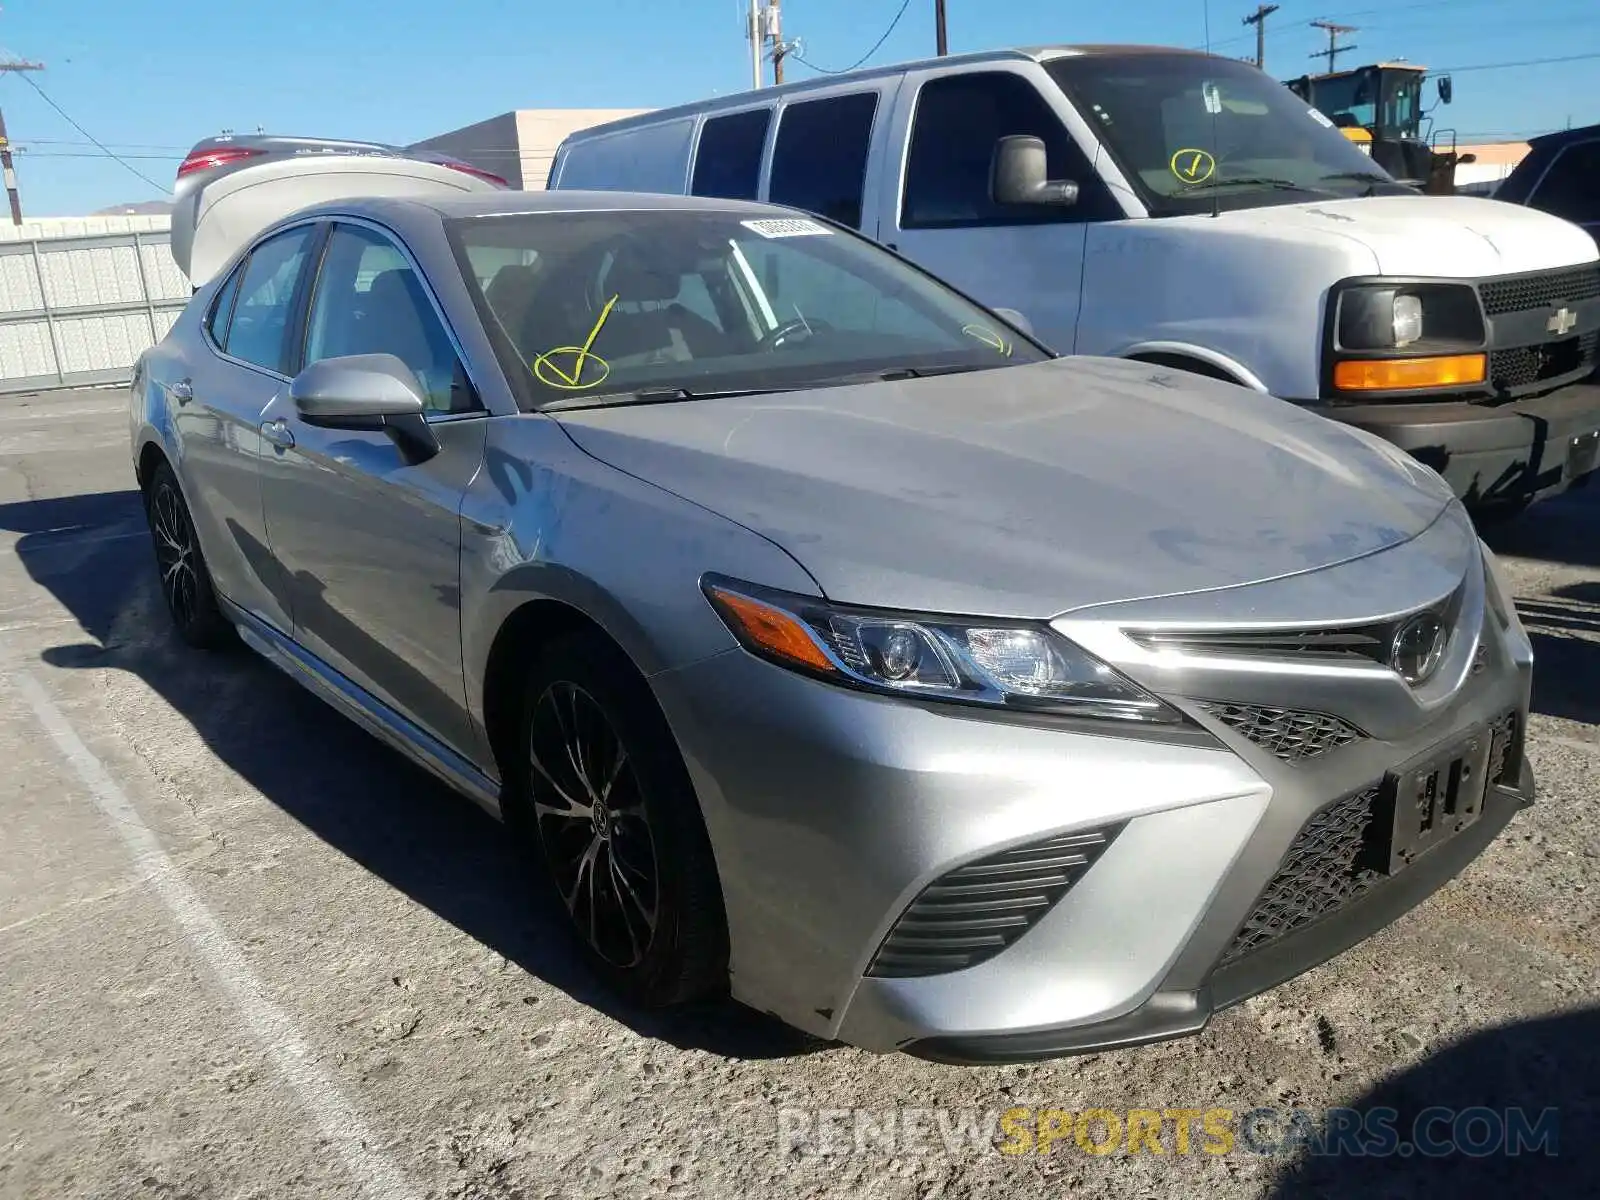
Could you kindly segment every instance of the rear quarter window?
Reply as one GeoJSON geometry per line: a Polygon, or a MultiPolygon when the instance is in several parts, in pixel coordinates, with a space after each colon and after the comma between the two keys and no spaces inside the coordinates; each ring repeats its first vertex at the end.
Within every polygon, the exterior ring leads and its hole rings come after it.
{"type": "Polygon", "coordinates": [[[690,148],[695,123],[693,118],[684,118],[571,142],[563,155],[554,187],[565,190],[632,191],[683,194],[687,185],[690,148]]]}

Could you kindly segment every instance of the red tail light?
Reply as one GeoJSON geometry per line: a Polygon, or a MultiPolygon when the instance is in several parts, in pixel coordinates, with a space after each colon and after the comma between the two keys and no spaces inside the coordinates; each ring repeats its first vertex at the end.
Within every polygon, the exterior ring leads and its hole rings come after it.
{"type": "Polygon", "coordinates": [[[206,150],[196,150],[191,152],[180,165],[177,171],[177,178],[182,178],[196,171],[206,170],[234,163],[263,154],[263,150],[240,147],[223,147],[206,150]]]}
{"type": "Polygon", "coordinates": [[[510,185],[507,180],[493,173],[463,162],[455,160],[443,160],[440,165],[509,189],[510,185]]]}

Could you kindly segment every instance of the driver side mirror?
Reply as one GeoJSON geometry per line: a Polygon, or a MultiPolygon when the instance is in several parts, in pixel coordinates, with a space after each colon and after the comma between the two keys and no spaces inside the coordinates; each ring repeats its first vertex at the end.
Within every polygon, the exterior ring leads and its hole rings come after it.
{"type": "Polygon", "coordinates": [[[1453,94],[1453,83],[1451,77],[1447,75],[1438,78],[1436,82],[1438,96],[1441,103],[1448,105],[1452,102],[1453,94]]]}
{"type": "Polygon", "coordinates": [[[1066,207],[1075,204],[1079,196],[1079,185],[1072,181],[1052,181],[1048,179],[1046,146],[1040,138],[1024,135],[1013,135],[999,139],[994,150],[991,172],[991,198],[998,204],[1066,207]]]}
{"type": "Polygon", "coordinates": [[[423,461],[439,453],[440,445],[424,417],[425,405],[422,388],[412,370],[397,357],[387,354],[362,354],[325,359],[305,367],[292,382],[288,393],[301,420],[310,425],[329,428],[386,432],[412,464],[423,461]]]}

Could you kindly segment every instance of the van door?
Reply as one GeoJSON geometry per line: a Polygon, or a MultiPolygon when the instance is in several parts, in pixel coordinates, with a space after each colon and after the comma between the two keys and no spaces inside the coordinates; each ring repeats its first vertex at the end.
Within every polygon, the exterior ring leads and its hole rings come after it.
{"type": "Polygon", "coordinates": [[[1027,317],[1037,337],[1060,352],[1074,352],[1080,307],[1087,224],[1126,216],[1091,166],[1091,160],[1071,131],[1078,120],[1056,88],[1043,93],[1035,81],[1033,64],[989,63],[954,69],[931,68],[906,75],[883,161],[892,167],[881,190],[880,240],[990,306],[1016,309],[1027,317]],[[990,189],[991,162],[999,138],[1029,134],[1045,141],[1050,179],[1076,181],[1080,190],[1076,204],[1064,207],[1005,206],[994,203],[990,189]]]}
{"type": "Polygon", "coordinates": [[[866,199],[882,193],[885,169],[880,156],[872,154],[874,131],[889,126],[901,76],[889,76],[865,82],[804,91],[782,104],[765,180],[763,200],[812,212],[875,237],[877,233],[878,206],[866,199]]]}

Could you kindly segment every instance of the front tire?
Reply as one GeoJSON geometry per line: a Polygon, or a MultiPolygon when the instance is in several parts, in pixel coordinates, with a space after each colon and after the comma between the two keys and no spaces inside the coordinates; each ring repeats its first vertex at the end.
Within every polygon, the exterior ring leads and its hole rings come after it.
{"type": "Polygon", "coordinates": [[[185,643],[198,649],[216,649],[229,643],[232,629],[220,610],[191,516],[172,467],[163,462],[154,471],[145,492],[146,512],[154,548],[161,591],[176,632],[185,643]]]}
{"type": "Polygon", "coordinates": [[[535,662],[525,691],[508,806],[510,823],[592,969],[616,991],[636,1004],[658,1008],[716,996],[727,986],[727,935],[717,872],[693,788],[672,734],[642,678],[611,642],[597,635],[576,635],[549,646],[535,662]]]}

